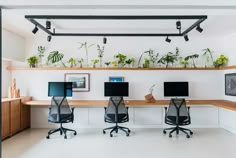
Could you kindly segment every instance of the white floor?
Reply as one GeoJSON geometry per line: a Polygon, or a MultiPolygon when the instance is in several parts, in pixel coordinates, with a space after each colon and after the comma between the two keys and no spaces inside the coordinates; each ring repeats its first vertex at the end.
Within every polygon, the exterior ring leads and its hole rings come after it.
{"type": "Polygon", "coordinates": [[[189,140],[182,134],[178,136],[174,134],[172,139],[162,133],[162,129],[131,129],[132,131],[131,135],[127,138],[122,132],[110,139],[109,134],[103,135],[101,129],[84,129],[79,131],[77,136],[71,136],[66,140],[58,134],[52,135],[50,140],[45,139],[48,129],[29,129],[10,138],[4,141],[3,140],[2,154],[3,158],[225,158],[236,158],[236,135],[223,129],[194,129],[194,135],[189,140]]]}

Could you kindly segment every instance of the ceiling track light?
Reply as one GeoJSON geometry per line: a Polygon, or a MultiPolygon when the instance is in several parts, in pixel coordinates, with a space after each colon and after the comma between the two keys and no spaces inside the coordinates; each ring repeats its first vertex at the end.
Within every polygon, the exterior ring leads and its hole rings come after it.
{"type": "Polygon", "coordinates": [[[38,28],[36,24],[35,27],[32,31],[32,33],[36,34],[39,29],[38,28]]]}
{"type": "Polygon", "coordinates": [[[197,31],[201,33],[203,30],[200,26],[199,24],[196,28],[197,31]]]}
{"type": "Polygon", "coordinates": [[[103,39],[103,44],[106,44],[107,42],[107,38],[105,36],[103,39]]]}
{"type": "Polygon", "coordinates": [[[47,20],[46,23],[46,29],[51,29],[51,22],[47,20]]]}
{"type": "Polygon", "coordinates": [[[51,35],[48,35],[47,40],[49,43],[51,41],[52,37],[51,35]]]}
{"type": "Polygon", "coordinates": [[[176,29],[181,29],[181,21],[177,21],[176,24],[176,29]]]}
{"type": "Polygon", "coordinates": [[[168,36],[167,36],[165,41],[169,43],[171,42],[171,38],[170,40],[168,36]]]}
{"type": "Polygon", "coordinates": [[[185,41],[189,41],[188,35],[184,35],[184,37],[185,41]]]}

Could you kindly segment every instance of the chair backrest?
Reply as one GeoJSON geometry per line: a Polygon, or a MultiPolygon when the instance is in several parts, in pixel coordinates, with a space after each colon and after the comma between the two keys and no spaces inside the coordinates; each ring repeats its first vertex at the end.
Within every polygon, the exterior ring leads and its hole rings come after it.
{"type": "Polygon", "coordinates": [[[184,116],[188,117],[189,115],[188,110],[187,108],[185,99],[181,99],[183,98],[179,99],[175,98],[174,100],[173,97],[170,101],[168,110],[167,111],[166,116],[176,116],[176,117],[180,116],[184,116]]]}
{"type": "Polygon", "coordinates": [[[61,115],[66,114],[71,114],[72,112],[71,108],[70,108],[68,103],[66,97],[53,97],[51,100],[51,104],[49,114],[51,117],[52,115],[55,120],[60,122],[61,118],[61,115]]]}
{"type": "Polygon", "coordinates": [[[106,108],[106,113],[109,114],[116,114],[116,108],[117,108],[117,113],[119,114],[123,114],[127,113],[127,109],[126,109],[124,101],[122,97],[111,97],[109,100],[107,110],[106,108]],[[116,107],[117,105],[118,107],[116,107]]]}

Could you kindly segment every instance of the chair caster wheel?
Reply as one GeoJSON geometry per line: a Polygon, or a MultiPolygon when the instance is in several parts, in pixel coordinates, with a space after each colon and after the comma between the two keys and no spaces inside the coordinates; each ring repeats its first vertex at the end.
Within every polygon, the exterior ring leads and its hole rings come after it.
{"type": "Polygon", "coordinates": [[[47,136],[45,137],[48,139],[51,137],[47,136]]]}
{"type": "Polygon", "coordinates": [[[131,132],[128,128],[128,133],[130,133],[131,132]]]}
{"type": "Polygon", "coordinates": [[[166,134],[167,133],[164,129],[163,132],[163,134],[166,134]]]}
{"type": "Polygon", "coordinates": [[[194,132],[190,131],[190,135],[193,135],[193,133],[194,132]]]}
{"type": "Polygon", "coordinates": [[[190,138],[189,134],[188,136],[187,134],[186,138],[190,138]]]}
{"type": "Polygon", "coordinates": [[[172,135],[169,135],[170,138],[172,138],[172,135]]]}
{"type": "Polygon", "coordinates": [[[106,133],[103,129],[103,134],[107,134],[106,133]]]}
{"type": "Polygon", "coordinates": [[[77,135],[77,132],[74,132],[74,135],[77,135]]]}
{"type": "Polygon", "coordinates": [[[113,137],[112,133],[111,135],[110,133],[110,137],[113,137]]]}
{"type": "Polygon", "coordinates": [[[67,139],[67,136],[64,136],[64,139],[67,139]]]}
{"type": "Polygon", "coordinates": [[[129,136],[129,133],[127,133],[126,136],[129,136]]]}
{"type": "Polygon", "coordinates": [[[118,133],[118,130],[116,130],[116,133],[118,133]]]}

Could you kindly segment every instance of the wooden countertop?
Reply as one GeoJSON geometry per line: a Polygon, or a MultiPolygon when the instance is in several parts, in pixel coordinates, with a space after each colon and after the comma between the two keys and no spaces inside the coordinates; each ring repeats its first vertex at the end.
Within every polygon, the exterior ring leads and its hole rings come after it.
{"type": "MultiPolygon", "coordinates": [[[[229,101],[225,100],[187,100],[187,105],[193,106],[196,105],[196,106],[201,105],[212,105],[223,108],[236,111],[236,102],[229,101]]],[[[88,107],[86,106],[95,107],[102,107],[107,106],[108,101],[106,100],[68,100],[69,104],[70,105],[76,107],[88,107]]],[[[162,106],[167,105],[169,104],[169,100],[158,100],[154,103],[148,103],[144,100],[125,100],[125,104],[128,106],[162,106]]],[[[50,100],[35,100],[33,101],[23,102],[23,104],[33,106],[43,107],[48,106],[52,103],[51,102],[50,100]]]]}
{"type": "Polygon", "coordinates": [[[2,102],[7,102],[11,101],[20,100],[23,102],[25,102],[25,100],[32,100],[32,97],[30,96],[23,96],[19,98],[2,98],[2,102]]]}

